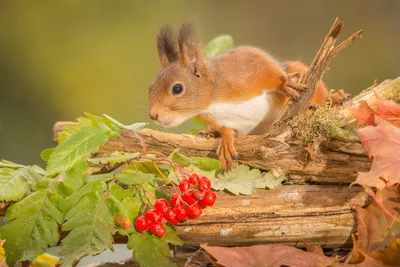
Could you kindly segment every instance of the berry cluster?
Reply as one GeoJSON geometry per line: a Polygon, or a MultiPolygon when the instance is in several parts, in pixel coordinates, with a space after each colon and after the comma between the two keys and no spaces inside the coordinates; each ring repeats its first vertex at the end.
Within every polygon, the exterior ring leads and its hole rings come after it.
{"type": "Polygon", "coordinates": [[[154,209],[149,209],[144,215],[137,217],[135,224],[136,228],[140,233],[148,230],[160,238],[164,236],[166,232],[164,225],[167,222],[173,225],[175,225],[182,221],[186,220],[187,218],[194,219],[198,218],[202,213],[202,208],[209,206],[213,206],[216,200],[216,194],[210,190],[211,186],[210,180],[204,176],[200,178],[197,174],[192,174],[188,179],[184,179],[179,182],[179,186],[180,194],[176,193],[172,194],[170,199],[170,203],[164,199],[157,199],[154,205],[154,209]]]}

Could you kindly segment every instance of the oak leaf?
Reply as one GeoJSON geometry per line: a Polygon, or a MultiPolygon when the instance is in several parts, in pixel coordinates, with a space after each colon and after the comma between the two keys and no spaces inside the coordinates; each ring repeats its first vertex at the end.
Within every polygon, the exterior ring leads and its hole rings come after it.
{"type": "Polygon", "coordinates": [[[390,188],[386,188],[382,190],[378,190],[374,198],[376,200],[365,209],[360,207],[356,207],[357,218],[358,226],[357,224],[358,241],[362,249],[367,252],[375,251],[384,249],[389,243],[393,236],[400,237],[400,195],[398,191],[390,188]],[[395,216],[390,216],[383,212],[382,207],[388,212],[395,216]]]}
{"type": "Polygon", "coordinates": [[[365,187],[374,187],[381,189],[388,187],[400,182],[400,128],[397,127],[383,120],[377,127],[368,126],[357,130],[357,133],[361,141],[368,156],[374,160],[370,171],[368,172],[360,173],[355,182],[351,183],[361,185],[365,187]]]}
{"type": "Polygon", "coordinates": [[[375,112],[376,116],[377,115],[381,118],[386,120],[395,125],[400,126],[400,106],[395,102],[391,100],[387,100],[381,97],[377,94],[375,92],[375,94],[377,101],[377,108],[375,112]]]}
{"type": "Polygon", "coordinates": [[[349,111],[356,119],[360,124],[366,124],[374,126],[376,125],[375,123],[374,112],[365,100],[363,100],[359,106],[355,108],[351,107],[350,106],[349,111]]]}
{"type": "Polygon", "coordinates": [[[248,247],[233,247],[229,248],[221,247],[213,247],[202,245],[200,246],[214,257],[217,261],[217,263],[223,266],[236,267],[276,267],[285,266],[308,267],[315,267],[330,266],[335,262],[335,258],[327,257],[318,253],[307,252],[293,247],[277,244],[270,244],[266,245],[256,245],[248,247]]]}

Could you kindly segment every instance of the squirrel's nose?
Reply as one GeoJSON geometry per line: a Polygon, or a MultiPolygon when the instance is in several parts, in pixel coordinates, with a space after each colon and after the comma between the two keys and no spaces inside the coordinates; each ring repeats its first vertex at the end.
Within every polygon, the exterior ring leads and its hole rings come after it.
{"type": "Polygon", "coordinates": [[[153,111],[151,111],[149,112],[149,116],[152,120],[156,121],[158,118],[158,113],[153,111]]]}

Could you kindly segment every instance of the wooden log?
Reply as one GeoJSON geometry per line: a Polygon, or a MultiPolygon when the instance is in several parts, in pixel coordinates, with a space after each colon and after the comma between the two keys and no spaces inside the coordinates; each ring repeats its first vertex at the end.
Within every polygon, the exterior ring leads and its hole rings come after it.
{"type": "Polygon", "coordinates": [[[363,206],[368,203],[368,196],[359,188],[350,189],[346,186],[308,186],[283,186],[273,190],[261,191],[251,196],[231,196],[227,194],[218,194],[218,200],[215,207],[204,210],[204,215],[193,221],[188,221],[177,227],[178,234],[184,241],[186,245],[194,245],[206,242],[210,245],[223,246],[237,246],[258,244],[275,243],[293,245],[304,247],[303,241],[321,245],[327,248],[351,245],[351,234],[356,232],[356,215],[352,207],[356,205],[363,206]]]}
{"type": "MultiPolygon", "coordinates": [[[[251,245],[260,243],[276,243],[294,245],[302,247],[304,241],[314,244],[321,245],[325,248],[339,247],[351,247],[351,236],[356,230],[356,216],[353,206],[365,206],[368,202],[368,196],[360,187],[308,185],[285,185],[272,190],[259,190],[256,194],[249,196],[240,195],[235,196],[222,192],[217,192],[217,202],[213,208],[207,208],[203,210],[203,215],[195,220],[189,220],[177,226],[177,232],[186,245],[198,245],[206,242],[211,245],[226,246],[232,246],[251,245]]],[[[115,236],[116,243],[126,243],[127,239],[121,236],[115,236]]]]}
{"type": "MultiPolygon", "coordinates": [[[[352,142],[332,141],[321,145],[320,161],[311,161],[307,163],[303,163],[300,159],[303,152],[304,148],[296,144],[286,143],[278,140],[267,138],[263,136],[247,136],[242,138],[238,138],[236,142],[236,147],[240,156],[240,162],[263,170],[267,170],[277,173],[285,173],[289,181],[296,184],[313,183],[329,184],[338,183],[350,183],[354,181],[358,172],[370,170],[371,161],[364,154],[364,150],[361,144],[356,142],[352,142]]],[[[179,147],[181,153],[190,156],[216,157],[215,150],[218,143],[218,139],[210,140],[198,138],[188,135],[181,135],[161,132],[149,129],[144,129],[139,133],[150,150],[155,150],[167,154],[172,152],[179,147]]],[[[138,140],[131,132],[123,131],[121,136],[114,140],[110,140],[107,144],[100,148],[99,153],[111,153],[117,151],[122,151],[129,152],[136,151],[141,151],[141,146],[138,140]]],[[[55,136],[65,126],[69,124],[68,122],[60,122],[55,125],[54,130],[55,136]]]]}

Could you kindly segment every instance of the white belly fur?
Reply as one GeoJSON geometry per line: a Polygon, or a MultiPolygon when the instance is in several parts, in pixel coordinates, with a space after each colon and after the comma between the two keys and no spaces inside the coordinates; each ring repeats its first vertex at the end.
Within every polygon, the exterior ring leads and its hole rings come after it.
{"type": "Polygon", "coordinates": [[[258,125],[263,119],[270,109],[269,96],[265,90],[261,95],[248,100],[244,102],[236,103],[219,103],[213,104],[207,109],[206,113],[208,117],[216,121],[219,125],[231,128],[238,131],[240,133],[246,135],[258,125]]]}

